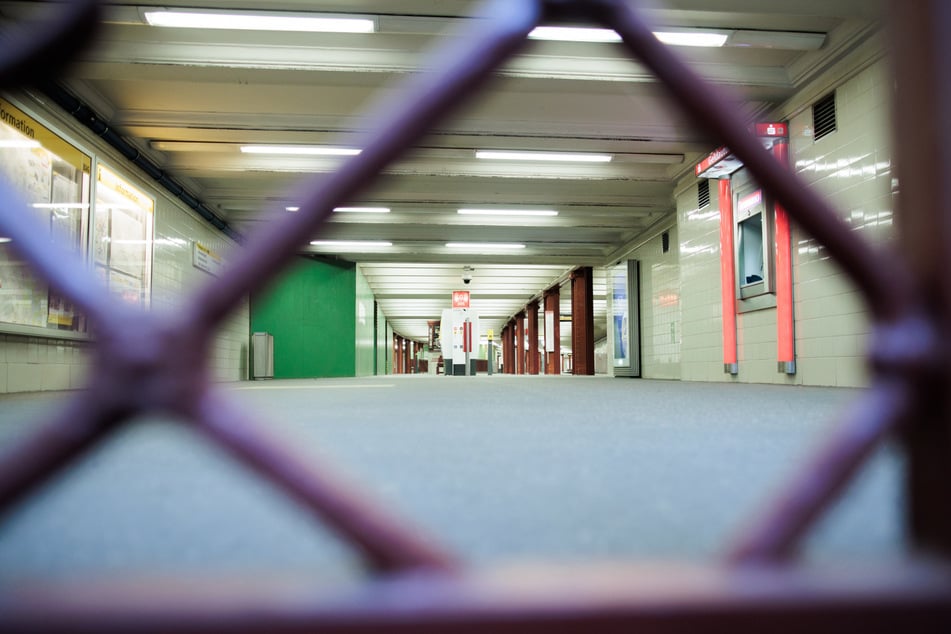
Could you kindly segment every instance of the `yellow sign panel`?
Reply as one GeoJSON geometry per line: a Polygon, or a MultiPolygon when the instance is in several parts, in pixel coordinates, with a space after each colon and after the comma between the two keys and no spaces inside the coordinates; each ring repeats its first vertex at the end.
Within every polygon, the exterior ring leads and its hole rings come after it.
{"type": "Polygon", "coordinates": [[[492,329],[488,329],[487,333],[487,337],[488,341],[493,341],[494,335],[494,330],[492,329]]]}
{"type": "Polygon", "coordinates": [[[149,196],[123,179],[107,168],[101,165],[98,168],[98,181],[103,185],[135,205],[136,208],[150,212],[154,212],[154,200],[149,196]]]}
{"type": "Polygon", "coordinates": [[[43,148],[81,171],[90,172],[91,158],[80,151],[4,99],[0,99],[0,122],[8,126],[30,141],[36,142],[43,148]]]}

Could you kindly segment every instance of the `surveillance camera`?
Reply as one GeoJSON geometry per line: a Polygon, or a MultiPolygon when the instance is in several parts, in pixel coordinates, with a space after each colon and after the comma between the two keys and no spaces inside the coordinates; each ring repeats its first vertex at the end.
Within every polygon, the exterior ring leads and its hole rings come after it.
{"type": "Polygon", "coordinates": [[[462,279],[463,283],[467,285],[471,282],[472,276],[474,269],[470,266],[466,266],[463,268],[462,279]]]}

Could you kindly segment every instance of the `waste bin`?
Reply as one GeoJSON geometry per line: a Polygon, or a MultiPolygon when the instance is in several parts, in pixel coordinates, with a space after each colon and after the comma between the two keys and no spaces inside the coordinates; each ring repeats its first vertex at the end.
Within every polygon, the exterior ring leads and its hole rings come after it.
{"type": "Polygon", "coordinates": [[[273,335],[266,332],[256,332],[252,334],[252,369],[251,375],[252,380],[263,379],[273,379],[274,374],[273,355],[273,335]]]}

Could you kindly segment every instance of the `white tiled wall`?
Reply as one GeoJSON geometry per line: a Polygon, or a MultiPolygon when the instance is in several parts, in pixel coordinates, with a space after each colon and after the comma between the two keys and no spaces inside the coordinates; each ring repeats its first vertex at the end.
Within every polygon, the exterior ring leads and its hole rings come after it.
{"type": "MultiPolygon", "coordinates": [[[[869,327],[861,297],[821,245],[793,225],[793,283],[797,374],[791,377],[776,371],[776,316],[773,308],[738,315],[738,350],[741,372],[735,379],[723,373],[719,255],[719,216],[715,182],[711,182],[711,206],[697,209],[695,179],[687,178],[681,184],[676,200],[679,233],[682,316],[682,380],[758,382],[842,386],[866,385],[864,354],[869,327]]],[[[892,180],[889,138],[887,67],[878,61],[836,88],[838,130],[816,142],[813,138],[811,106],[790,117],[790,154],[796,170],[803,179],[831,200],[843,220],[874,244],[892,239],[892,180]]],[[[645,376],[650,376],[651,357],[644,356],[645,376]]]]}
{"type": "MultiPolygon", "coordinates": [[[[103,161],[156,198],[152,290],[152,309],[174,312],[181,301],[201,301],[200,297],[185,299],[183,293],[204,283],[215,283],[211,275],[192,266],[192,243],[196,240],[225,257],[233,246],[231,240],[179,203],[164,194],[145,177],[138,177],[136,170],[122,169],[123,160],[114,156],[103,161]]],[[[87,379],[89,342],[0,333],[0,393],[74,389],[82,387],[87,379]]],[[[248,371],[249,304],[246,300],[217,332],[211,351],[210,368],[216,380],[229,381],[246,379],[248,371]]],[[[60,114],[26,108],[29,113],[52,127],[89,153],[109,156],[111,151],[95,139],[91,139],[60,114]]]]}
{"type": "Polygon", "coordinates": [[[640,261],[641,364],[643,378],[680,379],[681,373],[682,334],[681,282],[677,228],[672,226],[669,230],[669,248],[667,253],[663,253],[661,235],[656,236],[634,251],[629,257],[640,261]]]}
{"type": "Polygon", "coordinates": [[[716,181],[710,181],[710,204],[699,207],[696,182],[691,181],[688,187],[679,191],[676,197],[682,296],[682,380],[717,381],[728,380],[730,375],[724,374],[722,356],[722,320],[719,247],[719,207],[716,181]]]}
{"type": "MultiPolygon", "coordinates": [[[[192,300],[186,299],[185,293],[197,291],[205,285],[214,283],[214,276],[192,265],[192,244],[196,241],[228,260],[235,248],[233,241],[192,212],[169,200],[159,197],[155,217],[152,281],[152,309],[173,312],[184,301],[201,301],[200,296],[192,300]]],[[[213,378],[222,381],[244,380],[248,378],[249,343],[249,302],[245,300],[219,330],[210,351],[209,366],[213,378]]]]}
{"type": "MultiPolygon", "coordinates": [[[[887,64],[882,61],[873,65],[839,87],[836,92],[838,130],[815,142],[811,135],[811,111],[807,110],[790,119],[790,140],[791,158],[799,175],[830,200],[842,219],[863,237],[873,243],[882,244],[894,238],[892,223],[893,204],[889,114],[889,85],[887,64]]],[[[794,227],[793,237],[794,289],[798,369],[804,384],[859,386],[867,382],[863,357],[869,326],[863,303],[855,288],[832,260],[824,247],[794,227]]]]}

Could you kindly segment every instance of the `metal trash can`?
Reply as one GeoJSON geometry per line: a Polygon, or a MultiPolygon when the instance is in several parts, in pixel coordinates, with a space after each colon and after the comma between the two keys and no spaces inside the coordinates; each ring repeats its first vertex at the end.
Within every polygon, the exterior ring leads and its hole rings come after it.
{"type": "Polygon", "coordinates": [[[273,344],[273,335],[266,332],[256,332],[252,334],[252,361],[251,376],[252,380],[265,379],[273,379],[274,375],[273,344]]]}

